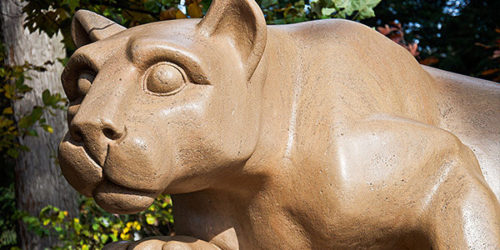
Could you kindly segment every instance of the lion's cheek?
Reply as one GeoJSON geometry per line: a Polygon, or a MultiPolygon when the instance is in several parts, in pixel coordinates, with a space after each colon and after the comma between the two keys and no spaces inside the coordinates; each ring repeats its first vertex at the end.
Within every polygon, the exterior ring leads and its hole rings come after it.
{"type": "Polygon", "coordinates": [[[62,173],[70,184],[78,191],[86,196],[90,197],[97,186],[103,179],[102,168],[92,160],[88,156],[83,148],[83,147],[76,146],[64,140],[59,146],[59,153],[58,158],[62,173]]]}
{"type": "Polygon", "coordinates": [[[143,190],[153,192],[160,192],[164,189],[165,181],[167,174],[161,166],[168,165],[162,157],[156,154],[154,150],[148,150],[149,148],[143,144],[133,143],[129,142],[127,143],[123,143],[111,145],[109,147],[108,155],[104,166],[103,166],[105,178],[118,185],[135,190],[143,190]]]}

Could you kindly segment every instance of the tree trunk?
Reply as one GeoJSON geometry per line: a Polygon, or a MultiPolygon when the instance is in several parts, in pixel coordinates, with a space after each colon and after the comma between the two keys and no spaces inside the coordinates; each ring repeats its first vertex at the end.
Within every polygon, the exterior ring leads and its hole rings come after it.
{"type": "MultiPolygon", "coordinates": [[[[24,138],[19,138],[20,143],[30,148],[30,152],[22,152],[17,160],[15,172],[16,180],[16,196],[17,208],[37,216],[42,208],[50,204],[67,211],[74,217],[77,213],[77,194],[68,184],[62,175],[56,161],[57,148],[60,141],[67,129],[65,112],[57,111],[55,117],[48,114],[44,117],[54,129],[54,133],[50,134],[37,127],[38,137],[28,136],[24,138]]],[[[59,34],[51,38],[44,33],[37,32],[30,34],[28,30],[23,28],[24,16],[22,12],[22,4],[20,0],[1,0],[0,5],[2,24],[3,38],[9,53],[9,64],[22,64],[26,61],[35,65],[42,65],[47,61],[51,61],[55,64],[46,66],[47,72],[28,72],[27,74],[32,80],[26,79],[25,83],[34,89],[14,104],[14,112],[17,120],[31,111],[34,105],[43,106],[41,98],[43,90],[48,89],[53,93],[59,92],[63,93],[60,77],[63,67],[56,58],[65,58],[64,46],[61,41],[63,37],[59,34]]],[[[22,249],[41,249],[53,245],[58,242],[56,237],[41,239],[27,230],[24,224],[20,223],[19,233],[22,249]]]]}

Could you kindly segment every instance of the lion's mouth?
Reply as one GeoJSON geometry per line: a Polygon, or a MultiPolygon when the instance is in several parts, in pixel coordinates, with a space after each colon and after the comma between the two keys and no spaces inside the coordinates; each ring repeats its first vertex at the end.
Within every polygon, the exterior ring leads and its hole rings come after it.
{"type": "Polygon", "coordinates": [[[63,174],[70,184],[78,191],[88,197],[92,196],[92,192],[103,179],[103,174],[102,167],[93,160],[89,156],[82,146],[78,146],[69,140],[67,135],[60,144],[58,157],[61,169],[63,174]]]}
{"type": "Polygon", "coordinates": [[[64,139],[63,142],[66,142],[80,148],[84,150],[86,155],[89,159],[91,161],[101,168],[104,166],[108,155],[109,155],[109,144],[104,145],[101,150],[90,150],[86,144],[82,141],[77,141],[73,139],[69,133],[68,134],[64,139]],[[95,152],[97,151],[103,151],[101,152],[95,152]]]}
{"type": "Polygon", "coordinates": [[[115,213],[126,214],[136,213],[142,211],[147,208],[152,204],[154,200],[157,195],[156,193],[146,192],[128,188],[114,183],[106,179],[100,183],[94,191],[93,196],[98,204],[103,208],[109,212],[115,213]]]}
{"type": "Polygon", "coordinates": [[[59,160],[61,169],[68,182],[77,190],[88,197],[93,196],[101,207],[111,212],[120,213],[134,213],[147,208],[153,201],[157,193],[153,190],[145,188],[136,188],[136,184],[125,181],[130,173],[124,171],[123,166],[109,161],[111,149],[109,145],[107,146],[106,155],[102,164],[98,163],[93,154],[89,153],[85,146],[73,141],[67,136],[61,143],[59,147],[59,160]],[[106,168],[112,171],[105,171],[106,168]]]}

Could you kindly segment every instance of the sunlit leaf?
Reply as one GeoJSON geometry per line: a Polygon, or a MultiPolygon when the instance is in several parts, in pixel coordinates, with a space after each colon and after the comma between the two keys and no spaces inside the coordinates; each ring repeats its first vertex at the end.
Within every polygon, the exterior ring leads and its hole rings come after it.
{"type": "Polygon", "coordinates": [[[12,107],[7,107],[6,109],[5,107],[2,113],[6,115],[10,115],[13,114],[13,110],[12,107]]]}
{"type": "Polygon", "coordinates": [[[109,238],[109,236],[105,234],[101,234],[100,239],[102,243],[106,243],[109,238]]]}
{"type": "Polygon", "coordinates": [[[53,129],[50,125],[44,124],[42,125],[41,125],[44,130],[49,133],[53,133],[54,131],[53,129]]]}
{"type": "Polygon", "coordinates": [[[150,214],[146,214],[146,220],[147,224],[152,225],[154,225],[156,222],[156,218],[154,217],[150,214]]]}
{"type": "Polygon", "coordinates": [[[322,15],[327,16],[331,15],[332,13],[336,12],[336,9],[334,8],[323,8],[321,11],[322,15]]]}
{"type": "Polygon", "coordinates": [[[481,71],[481,75],[490,75],[495,73],[500,72],[500,69],[489,69],[487,70],[486,70],[482,72],[481,71]]]}
{"type": "Polygon", "coordinates": [[[175,18],[178,19],[183,19],[188,17],[182,12],[183,11],[178,10],[177,10],[175,14],[175,18]]]}
{"type": "Polygon", "coordinates": [[[198,3],[192,2],[194,3],[189,4],[187,10],[188,15],[192,18],[199,18],[203,17],[202,9],[200,7],[198,3]]]}

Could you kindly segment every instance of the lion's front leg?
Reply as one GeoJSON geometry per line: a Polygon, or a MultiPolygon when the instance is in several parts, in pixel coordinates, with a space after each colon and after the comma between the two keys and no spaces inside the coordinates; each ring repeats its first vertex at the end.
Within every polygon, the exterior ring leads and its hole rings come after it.
{"type": "Polygon", "coordinates": [[[202,240],[187,236],[160,236],[156,237],[151,237],[135,242],[126,242],[124,241],[112,243],[105,246],[103,250],[141,250],[172,249],[201,250],[220,250],[220,248],[213,244],[202,240]]]}
{"type": "Polygon", "coordinates": [[[345,214],[351,215],[350,220],[364,218],[378,230],[394,230],[394,234],[407,230],[419,230],[426,235],[433,249],[500,249],[500,205],[485,181],[474,153],[454,135],[437,127],[402,118],[381,115],[356,124],[339,139],[342,146],[340,152],[347,152],[340,156],[344,165],[349,167],[343,174],[347,189],[352,195],[351,204],[365,204],[356,208],[362,211],[353,215],[348,204],[342,207],[345,214]]]}

